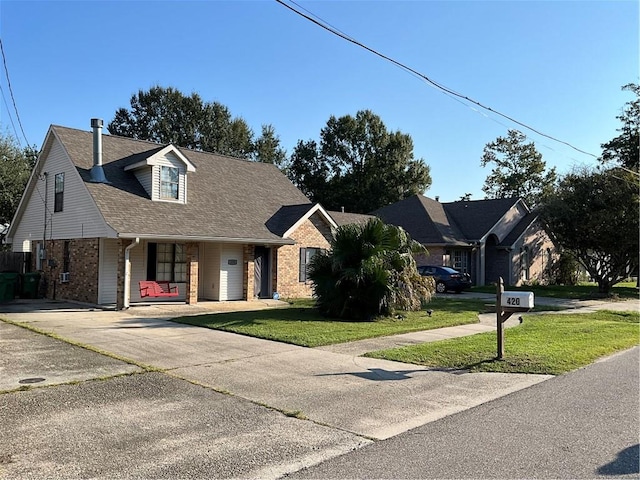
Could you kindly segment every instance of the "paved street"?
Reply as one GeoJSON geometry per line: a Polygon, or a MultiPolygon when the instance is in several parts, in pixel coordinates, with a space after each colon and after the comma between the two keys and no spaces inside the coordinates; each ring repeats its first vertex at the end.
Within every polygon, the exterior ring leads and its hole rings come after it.
{"type": "MultiPolygon", "coordinates": [[[[4,305],[1,316],[98,350],[101,354],[0,321],[0,392],[0,418],[0,478],[43,477],[84,478],[88,477],[169,478],[183,477],[248,478],[277,478],[336,457],[337,462],[383,444],[393,449],[396,444],[383,439],[414,439],[401,448],[411,452],[411,442],[425,437],[415,433],[463,413],[494,405],[491,400],[517,398],[509,394],[541,391],[528,387],[559,382],[549,376],[478,373],[430,370],[418,366],[358,357],[353,353],[304,348],[169,322],[165,319],[190,311],[186,306],[172,305],[133,308],[126,312],[103,311],[64,303],[29,302],[4,305]],[[18,391],[28,385],[47,387],[18,391]]],[[[432,333],[437,338],[475,333],[464,328],[493,328],[480,324],[432,333]]],[[[420,472],[412,461],[417,451],[401,462],[407,476],[420,472]]],[[[486,451],[490,459],[496,452],[478,444],[466,454],[476,459],[486,451]]],[[[472,444],[479,435],[458,427],[451,431],[463,434],[464,444],[472,444]]],[[[415,448],[438,452],[435,444],[415,448]]],[[[445,459],[454,454],[449,450],[438,453],[445,459]]],[[[207,305],[198,305],[196,314],[207,310],[207,305]]],[[[215,308],[231,308],[236,306],[215,304],[215,308]]],[[[300,475],[315,475],[312,469],[300,475]]],[[[575,402],[567,392],[567,403],[575,402]]],[[[534,402],[531,411],[543,404],[534,402]]],[[[414,338],[393,340],[415,342],[414,338]]],[[[490,446],[499,444],[492,437],[490,446]]],[[[615,391],[609,386],[604,393],[615,391]]]]}
{"type": "Polygon", "coordinates": [[[458,414],[450,416],[387,440],[382,441],[292,475],[286,478],[457,478],[558,478],[575,479],[598,478],[639,478],[639,433],[640,351],[637,347],[582,369],[550,380],[458,414]]]}

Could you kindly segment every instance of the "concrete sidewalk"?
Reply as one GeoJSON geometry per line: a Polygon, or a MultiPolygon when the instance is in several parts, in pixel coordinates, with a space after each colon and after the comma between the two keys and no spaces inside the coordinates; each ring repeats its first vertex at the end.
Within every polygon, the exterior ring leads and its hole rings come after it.
{"type": "MultiPolygon", "coordinates": [[[[359,357],[360,352],[493,330],[496,314],[482,315],[478,324],[421,332],[315,349],[305,348],[170,322],[167,318],[204,312],[281,307],[279,302],[233,302],[197,305],[167,304],[137,306],[123,313],[57,302],[21,301],[2,306],[0,316],[97,349],[101,354],[0,321],[0,393],[0,430],[0,477],[15,478],[130,478],[277,478],[429,422],[478,405],[546,380],[549,376],[478,373],[430,370],[419,366],[359,357]],[[50,386],[20,391],[23,386],[50,386]],[[141,365],[155,367],[161,371],[146,371],[141,365]]],[[[618,306],[628,311],[633,304],[618,306]]]]}
{"type": "MultiPolygon", "coordinates": [[[[152,318],[144,307],[137,307],[123,312],[81,308],[72,304],[20,303],[3,306],[10,311],[0,315],[16,322],[21,322],[70,340],[91,346],[133,363],[156,367],[171,375],[286,412],[292,412],[311,421],[368,438],[383,439],[450,414],[464,410],[548,379],[546,375],[505,374],[431,370],[419,366],[361,357],[356,354],[306,348],[170,322],[165,318],[152,318]]],[[[492,327],[479,324],[463,327],[466,335],[492,327]]],[[[183,305],[170,312],[172,316],[181,315],[190,309],[183,305]]],[[[429,333],[436,338],[438,331],[429,333]]],[[[156,306],[148,308],[170,308],[156,306]]]]}

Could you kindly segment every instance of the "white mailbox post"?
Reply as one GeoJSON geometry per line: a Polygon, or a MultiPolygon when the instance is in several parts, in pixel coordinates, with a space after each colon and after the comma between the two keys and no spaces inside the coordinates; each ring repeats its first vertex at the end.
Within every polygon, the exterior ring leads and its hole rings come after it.
{"type": "Polygon", "coordinates": [[[514,313],[528,311],[534,307],[534,296],[533,292],[522,292],[504,291],[504,282],[501,276],[497,285],[496,304],[497,326],[497,359],[502,359],[504,355],[504,322],[514,313]]]}

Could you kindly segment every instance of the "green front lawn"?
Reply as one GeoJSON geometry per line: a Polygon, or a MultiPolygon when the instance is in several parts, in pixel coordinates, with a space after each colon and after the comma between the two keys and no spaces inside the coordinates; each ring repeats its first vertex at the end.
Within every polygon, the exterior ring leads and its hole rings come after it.
{"type": "Polygon", "coordinates": [[[250,336],[310,347],[355,341],[370,338],[472,323],[478,323],[478,314],[486,309],[485,302],[481,300],[471,300],[434,298],[422,312],[401,312],[401,318],[383,318],[370,322],[359,322],[332,320],[323,317],[314,309],[312,300],[294,300],[289,308],[284,308],[246,312],[221,313],[177,318],[172,321],[242,334],[250,336]],[[426,314],[427,309],[433,310],[431,318],[426,314]]]}
{"type": "MultiPolygon", "coordinates": [[[[552,285],[546,286],[536,285],[517,287],[511,286],[505,287],[505,290],[516,291],[532,291],[537,298],[539,296],[544,297],[574,299],[595,299],[602,298],[598,293],[598,286],[594,283],[584,283],[575,286],[565,285],[552,285]]],[[[633,282],[624,282],[618,284],[612,288],[612,295],[621,299],[639,299],[639,293],[633,282]]],[[[472,287],[471,292],[489,293],[496,294],[496,289],[495,285],[485,285],[487,286],[472,287]]]]}
{"type": "Polygon", "coordinates": [[[437,368],[465,369],[474,372],[496,372],[550,374],[561,374],[587,365],[599,358],[640,344],[640,315],[636,312],[622,312],[600,311],[595,313],[581,314],[548,314],[527,316],[521,326],[505,329],[505,354],[502,360],[496,360],[496,333],[488,333],[401,348],[371,352],[366,356],[422,365],[437,368]]]}

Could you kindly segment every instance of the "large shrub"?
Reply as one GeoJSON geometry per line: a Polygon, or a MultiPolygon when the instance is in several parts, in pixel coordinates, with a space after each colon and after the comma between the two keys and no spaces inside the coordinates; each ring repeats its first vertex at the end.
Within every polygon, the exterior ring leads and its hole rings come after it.
{"type": "Polygon", "coordinates": [[[329,251],[320,253],[313,257],[309,265],[309,277],[313,283],[313,289],[319,310],[326,316],[358,320],[368,320],[380,315],[390,315],[395,309],[406,310],[417,310],[429,299],[433,290],[431,283],[417,273],[413,254],[424,251],[424,247],[411,239],[402,228],[386,224],[375,217],[364,225],[351,224],[339,227],[336,232],[329,251]]]}

